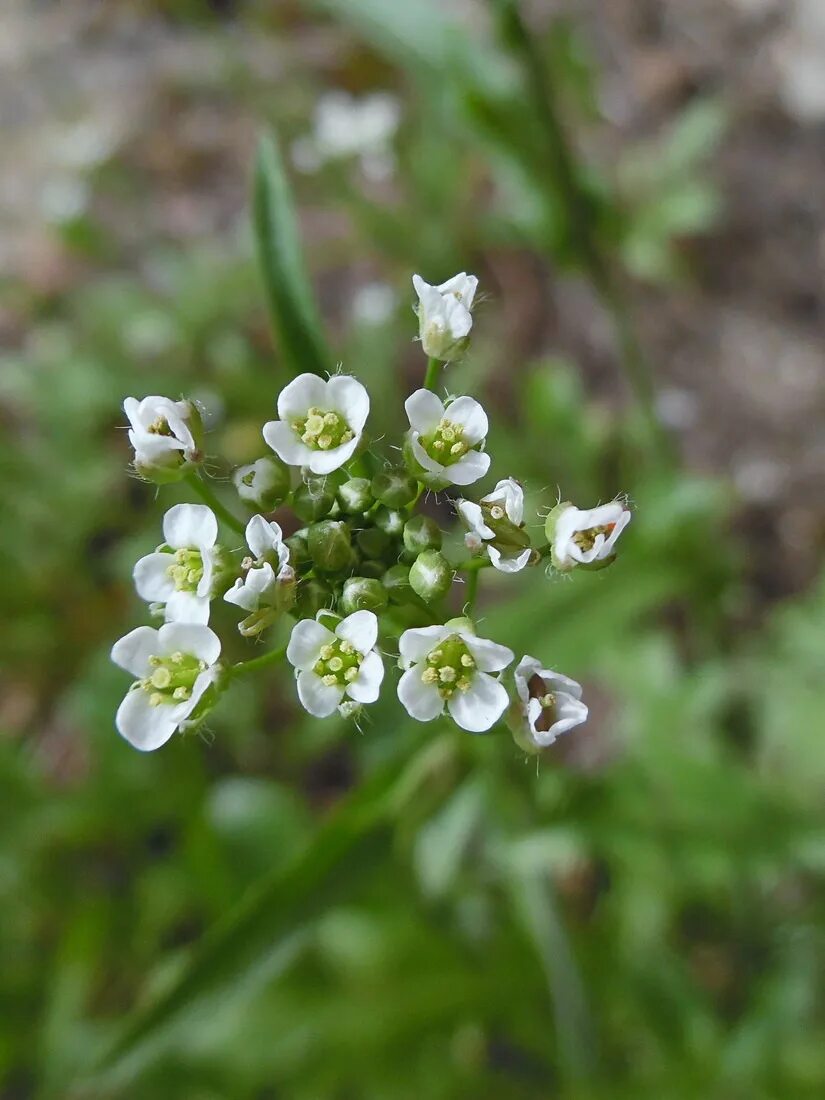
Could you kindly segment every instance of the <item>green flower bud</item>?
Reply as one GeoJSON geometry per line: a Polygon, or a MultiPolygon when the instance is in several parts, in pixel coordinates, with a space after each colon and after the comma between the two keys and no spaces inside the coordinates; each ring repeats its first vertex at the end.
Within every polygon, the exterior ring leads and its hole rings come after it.
{"type": "Polygon", "coordinates": [[[368,558],[379,558],[383,556],[390,545],[390,537],[384,531],[374,527],[370,527],[358,532],[356,536],[356,542],[360,551],[368,558]]]}
{"type": "Polygon", "coordinates": [[[261,458],[251,464],[239,467],[233,473],[232,478],[240,498],[251,510],[264,513],[272,511],[284,502],[290,491],[290,472],[288,467],[274,455],[261,458]]]}
{"type": "Polygon", "coordinates": [[[344,482],[337,490],[337,499],[342,511],[348,514],[362,514],[368,510],[374,502],[369,479],[357,477],[344,482]]]}
{"type": "Polygon", "coordinates": [[[418,490],[418,482],[403,470],[387,470],[376,475],[372,480],[371,487],[373,496],[384,505],[392,509],[404,508],[415,500],[418,490]]]}
{"type": "Polygon", "coordinates": [[[311,526],[308,533],[308,549],[316,568],[326,572],[335,572],[346,568],[352,561],[351,533],[346,523],[332,520],[324,520],[311,526]]]}
{"type": "Polygon", "coordinates": [[[388,599],[387,592],[383,585],[376,579],[359,576],[347,579],[344,584],[342,595],[339,601],[339,608],[346,616],[358,610],[382,611],[387,605],[388,599]]]}
{"type": "Polygon", "coordinates": [[[440,550],[442,545],[442,531],[433,518],[419,514],[411,518],[404,527],[403,538],[404,545],[407,551],[416,554],[426,550],[440,550]]]}
{"type": "Polygon", "coordinates": [[[312,577],[299,582],[297,590],[296,609],[298,618],[314,618],[318,611],[331,606],[334,600],[332,589],[327,583],[316,577],[312,577]]]}
{"type": "Polygon", "coordinates": [[[335,503],[336,495],[334,486],[327,477],[310,477],[295,489],[292,498],[292,507],[298,517],[305,522],[314,522],[329,514],[335,503]]]}
{"type": "Polygon", "coordinates": [[[381,579],[385,571],[386,567],[384,562],[377,560],[367,560],[361,562],[358,567],[360,575],[373,579],[381,579]]]}
{"type": "Polygon", "coordinates": [[[403,603],[410,592],[409,567],[399,563],[389,568],[384,574],[382,580],[383,585],[388,592],[390,599],[403,603]]]}
{"type": "Polygon", "coordinates": [[[417,595],[427,602],[431,602],[440,599],[449,591],[453,578],[453,571],[448,562],[438,550],[426,550],[419,554],[409,571],[409,583],[417,595]]]}
{"type": "Polygon", "coordinates": [[[290,553],[290,564],[297,569],[311,561],[307,538],[308,530],[304,528],[284,540],[285,544],[289,549],[290,553]]]}
{"type": "Polygon", "coordinates": [[[389,509],[384,506],[380,506],[373,515],[374,522],[377,527],[392,538],[401,537],[405,523],[405,518],[401,512],[389,509]]]}

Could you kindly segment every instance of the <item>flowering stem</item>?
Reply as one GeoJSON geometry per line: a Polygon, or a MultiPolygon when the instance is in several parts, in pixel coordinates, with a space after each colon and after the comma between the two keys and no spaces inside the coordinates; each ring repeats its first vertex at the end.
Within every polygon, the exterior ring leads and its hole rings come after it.
{"type": "Polygon", "coordinates": [[[244,535],[245,531],[244,525],[220,502],[208,484],[197,473],[189,474],[186,479],[193,489],[218,517],[222,522],[240,535],[244,535]]]}
{"type": "Polygon", "coordinates": [[[435,393],[443,363],[437,358],[429,358],[424,380],[424,388],[435,393]]]}
{"type": "Polygon", "coordinates": [[[475,605],[478,589],[480,569],[474,569],[468,573],[466,585],[466,590],[465,611],[467,615],[471,615],[475,605]]]}
{"type": "Polygon", "coordinates": [[[232,676],[245,675],[282,659],[286,653],[286,646],[281,646],[266,653],[258,657],[232,665],[229,671],[232,676]]]}

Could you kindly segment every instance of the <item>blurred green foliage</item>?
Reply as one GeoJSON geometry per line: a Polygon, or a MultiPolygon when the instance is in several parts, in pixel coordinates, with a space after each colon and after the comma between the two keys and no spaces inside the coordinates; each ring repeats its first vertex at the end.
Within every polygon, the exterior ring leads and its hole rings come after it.
{"type": "MultiPolygon", "coordinates": [[[[143,613],[131,591],[131,563],[156,543],[160,515],[184,490],[154,491],[128,478],[121,398],[155,392],[198,396],[210,413],[214,474],[265,453],[259,430],[304,340],[311,307],[282,299],[296,340],[274,354],[250,232],[180,250],[155,241],[134,274],[97,273],[51,303],[16,288],[31,323],[25,345],[0,361],[2,685],[0,724],[0,1096],[174,1100],[538,1098],[819,1098],[825,1089],[823,1014],[825,816],[822,810],[825,586],[744,630],[741,551],[731,537],[727,489],[652,458],[640,414],[592,403],[574,363],[545,355],[521,363],[500,340],[507,285],[479,311],[472,356],[449,371],[449,386],[491,398],[494,470],[523,478],[533,504],[546,486],[585,504],[628,490],[637,511],[617,565],[602,574],[546,581],[537,599],[537,577],[485,577],[484,623],[490,634],[583,680],[592,711],[589,725],[540,759],[526,762],[505,734],[474,738],[449,727],[406,722],[388,689],[359,734],[337,719],[319,723],[298,709],[286,671],[235,685],[202,739],[177,737],[161,753],[142,757],[118,739],[111,722],[125,679],[107,660],[110,643],[143,613]]],[[[502,248],[593,274],[593,254],[652,279],[682,277],[680,238],[710,228],[719,202],[699,170],[724,118],[715,103],[692,107],[657,150],[626,150],[614,179],[583,164],[571,146],[566,178],[519,58],[498,26],[509,5],[494,4],[486,38],[469,38],[436,6],[315,0],[305,7],[343,19],[392,70],[406,95],[395,198],[375,202],[346,164],[332,164],[300,186],[297,199],[347,210],[351,222],[337,253],[307,257],[323,290],[352,256],[368,258],[402,300],[380,323],[338,317],[329,345],[371,388],[375,434],[398,427],[403,397],[423,366],[411,345],[408,275],[487,269],[502,248]],[[570,202],[591,214],[584,240],[570,202]]],[[[572,134],[594,116],[593,73],[575,30],[561,23],[534,46],[555,75],[556,105],[572,134]]],[[[216,624],[233,654],[244,651],[232,617],[216,609],[216,624]]],[[[291,246],[265,266],[271,301],[279,264],[296,265],[291,246]]],[[[68,245],[84,252],[97,237],[92,217],[68,245]]],[[[273,226],[258,177],[258,220],[273,226]]]]}

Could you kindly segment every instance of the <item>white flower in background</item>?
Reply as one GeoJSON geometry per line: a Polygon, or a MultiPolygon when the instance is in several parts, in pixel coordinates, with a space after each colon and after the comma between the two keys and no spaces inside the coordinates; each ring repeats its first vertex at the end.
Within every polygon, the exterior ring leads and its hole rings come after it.
{"type": "Polygon", "coordinates": [[[352,315],[356,323],[367,326],[380,326],[390,321],[397,304],[397,295],[395,290],[388,284],[381,282],[372,282],[358,288],[353,295],[351,306],[352,315]]]}
{"type": "Polygon", "coordinates": [[[367,178],[379,182],[390,177],[395,170],[395,157],[391,143],[400,123],[401,109],[399,100],[391,94],[382,92],[356,97],[344,91],[334,90],[320,97],[315,108],[312,133],[297,140],[292,147],[293,162],[300,171],[315,172],[326,162],[344,158],[358,158],[362,171],[367,178]]]}
{"type": "Polygon", "coordinates": [[[151,751],[165,744],[177,729],[190,718],[207,690],[219,677],[220,640],[214,632],[204,625],[191,623],[169,623],[157,630],[147,626],[138,627],[116,642],[111,652],[112,661],[136,678],[117,711],[116,724],[119,733],[136,748],[142,751],[151,751]]]}
{"type": "Polygon", "coordinates": [[[138,595],[148,602],[165,606],[166,622],[186,622],[207,624],[210,613],[210,600],[218,594],[226,576],[228,567],[224,551],[217,545],[218,525],[214,514],[206,505],[180,504],[168,509],[163,520],[164,543],[155,552],[141,558],[134,567],[133,575],[138,595]]]}
{"type": "Polygon", "coordinates": [[[631,519],[631,512],[618,500],[587,510],[582,510],[566,502],[556,506],[548,517],[545,530],[552,547],[552,562],[556,569],[566,571],[577,565],[593,566],[597,563],[608,563],[612,558],[616,541],[631,519]]]}
{"type": "Polygon", "coordinates": [[[478,638],[471,630],[467,621],[461,620],[438,626],[409,629],[400,637],[400,667],[405,669],[398,686],[398,698],[410,715],[419,721],[427,722],[441,715],[446,707],[453,720],[464,730],[475,733],[486,731],[496,723],[507,708],[509,701],[505,687],[489,673],[501,671],[513,661],[514,655],[510,649],[486,639],[478,638]]]}
{"type": "Polygon", "coordinates": [[[520,571],[529,563],[532,553],[529,537],[524,531],[523,516],[524,494],[521,486],[513,477],[499,481],[492,492],[481,498],[479,504],[464,500],[457,501],[457,511],[468,528],[464,543],[471,552],[478,552],[486,542],[486,548],[492,565],[500,571],[510,573],[520,571]]]}
{"type": "Polygon", "coordinates": [[[173,401],[163,396],[149,396],[141,400],[129,397],[124,402],[124,410],[130,422],[129,439],[135,453],[134,466],[139,475],[159,483],[176,480],[202,460],[201,447],[202,426],[199,412],[193,403],[185,400],[173,401]]]}
{"type": "Polygon", "coordinates": [[[308,372],[297,377],[282,390],[276,403],[280,419],[265,423],[262,436],[272,449],[287,465],[306,467],[313,473],[321,475],[330,473],[347,462],[356,450],[369,412],[369,397],[363,385],[351,376],[333,376],[328,381],[308,372]]]}
{"type": "Polygon", "coordinates": [[[543,668],[537,659],[525,655],[516,668],[514,675],[517,696],[510,713],[510,725],[518,744],[527,751],[533,752],[550,745],[562,734],[586,721],[588,716],[588,707],[581,701],[582,687],[577,682],[559,673],[543,668]]]}
{"type": "Polygon", "coordinates": [[[441,360],[457,359],[466,349],[473,323],[471,310],[478,284],[478,277],[461,273],[437,286],[430,285],[419,275],[414,275],[412,280],[418,299],[419,334],[424,352],[429,357],[441,360]]]}
{"type": "Polygon", "coordinates": [[[410,424],[409,447],[414,463],[422,470],[422,480],[426,480],[435,487],[442,488],[450,484],[469,485],[487,474],[491,457],[479,449],[483,445],[488,429],[487,417],[481,405],[474,399],[466,396],[457,398],[446,406],[431,390],[419,389],[406,400],[405,408],[410,424]]]}
{"type": "Polygon", "coordinates": [[[287,609],[295,599],[295,571],[289,564],[289,548],[284,544],[281,527],[257,514],[247,524],[245,536],[251,554],[241,563],[246,575],[236,580],[234,586],[223,595],[225,600],[249,612],[250,616],[240,624],[239,629],[243,635],[257,634],[272,622],[280,611],[287,609]]]}
{"type": "Polygon", "coordinates": [[[357,703],[371,703],[377,700],[384,673],[383,663],[377,650],[378,620],[372,611],[360,610],[339,621],[333,630],[322,624],[320,618],[331,619],[328,612],[319,612],[316,619],[300,620],[293,629],[285,656],[296,670],[297,688],[300,701],[308,712],[317,717],[326,717],[332,714],[347,697],[357,703]]]}

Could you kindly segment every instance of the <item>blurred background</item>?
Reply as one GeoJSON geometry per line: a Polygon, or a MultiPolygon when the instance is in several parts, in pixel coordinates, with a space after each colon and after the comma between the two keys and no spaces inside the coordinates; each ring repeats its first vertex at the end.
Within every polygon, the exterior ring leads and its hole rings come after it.
{"type": "MultiPolygon", "coordinates": [[[[825,226],[825,8],[820,0],[439,0],[210,0],[138,0],[116,4],[6,0],[0,9],[0,342],[0,1098],[88,1097],[167,1100],[450,1100],[454,1098],[818,1098],[825,1095],[825,802],[825,482],[823,335],[825,226]],[[371,387],[376,434],[400,429],[403,397],[422,379],[409,276],[437,282],[466,269],[482,281],[471,355],[448,372],[451,389],[475,393],[493,410],[494,473],[522,478],[534,503],[558,492],[586,507],[626,490],[638,511],[613,569],[571,579],[485,577],[482,613],[490,635],[583,681],[591,721],[537,760],[525,760],[505,732],[475,739],[443,724],[411,725],[389,691],[362,727],[307,718],[280,670],[235,686],[199,738],[178,737],[151,757],[134,753],[112,727],[126,678],[107,659],[112,641],[145,617],[131,587],[131,564],[158,543],[160,516],[181,490],[156,491],[128,477],[123,397],[187,393],[206,407],[216,477],[265,452],[259,432],[285,379],[254,257],[249,196],[256,139],[267,126],[277,131],[290,174],[309,271],[334,355],[371,387]]],[[[237,660],[244,651],[229,607],[214,622],[237,660]]]]}

